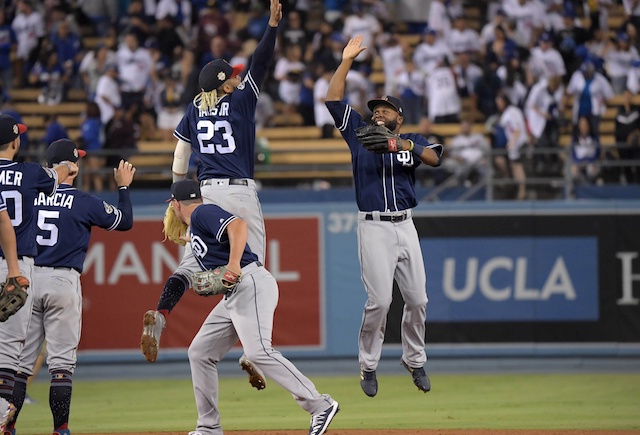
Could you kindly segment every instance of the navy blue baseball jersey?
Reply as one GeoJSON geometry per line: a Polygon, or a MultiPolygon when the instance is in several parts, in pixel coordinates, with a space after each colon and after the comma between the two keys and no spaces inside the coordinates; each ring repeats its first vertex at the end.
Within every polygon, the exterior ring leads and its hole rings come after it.
{"type": "MultiPolygon", "coordinates": [[[[36,257],[37,247],[35,239],[35,218],[36,214],[33,206],[36,196],[41,192],[45,195],[51,195],[56,192],[57,182],[57,175],[55,171],[30,162],[19,163],[6,159],[0,159],[0,193],[5,201],[8,213],[16,232],[17,250],[18,256],[36,257]]],[[[3,256],[1,249],[0,256],[3,256]]]]}
{"type": "Polygon", "coordinates": [[[6,204],[2,195],[0,195],[0,212],[8,210],[7,209],[6,204]]]}
{"type": "MultiPolygon", "coordinates": [[[[415,169],[423,162],[410,151],[402,151],[397,153],[381,154],[372,153],[364,148],[357,139],[355,130],[367,124],[359,113],[346,103],[338,101],[327,101],[326,105],[335,121],[336,126],[349,146],[352,158],[352,168],[356,193],[356,200],[359,210],[367,212],[374,211],[389,212],[400,211],[415,207],[417,203],[414,186],[415,182],[415,169]]],[[[410,139],[415,143],[431,148],[441,157],[443,147],[439,144],[431,144],[421,135],[413,133],[400,134],[401,139],[410,139]]]]}
{"type": "MultiPolygon", "coordinates": [[[[204,204],[197,207],[193,212],[191,216],[190,229],[190,242],[194,255],[202,270],[211,270],[219,266],[228,264],[230,249],[230,245],[226,229],[229,224],[238,217],[231,214],[214,204],[204,204]]],[[[241,268],[258,260],[257,255],[251,252],[247,243],[241,259],[241,268]]]]}
{"type": "Polygon", "coordinates": [[[133,213],[128,189],[119,189],[119,206],[115,207],[97,197],[81,191],[67,184],[61,184],[54,195],[48,197],[43,194],[39,194],[35,201],[38,219],[36,240],[38,245],[38,253],[34,263],[39,266],[72,268],[82,273],[84,261],[89,244],[92,226],[96,226],[110,231],[115,230],[124,231],[130,229],[133,224],[133,213]]]}
{"type": "Polygon", "coordinates": [[[212,178],[254,178],[255,128],[255,111],[260,89],[273,55],[277,28],[267,26],[267,30],[257,47],[241,84],[231,93],[219,99],[215,107],[208,111],[200,110],[196,105],[200,103],[197,99],[186,109],[185,114],[174,132],[175,137],[190,144],[192,151],[201,163],[198,167],[197,178],[201,180],[212,178]]]}

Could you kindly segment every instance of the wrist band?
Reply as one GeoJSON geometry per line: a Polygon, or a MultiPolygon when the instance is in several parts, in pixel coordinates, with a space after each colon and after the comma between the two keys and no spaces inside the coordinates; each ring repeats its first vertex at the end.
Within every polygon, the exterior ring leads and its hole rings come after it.
{"type": "Polygon", "coordinates": [[[410,149],[409,147],[408,151],[413,151],[415,144],[411,139],[407,139],[410,144],[410,149]]]}
{"type": "Polygon", "coordinates": [[[72,168],[69,162],[67,161],[63,161],[59,163],[61,165],[65,165],[68,169],[68,173],[71,174],[72,170],[72,168]]]}
{"type": "Polygon", "coordinates": [[[128,186],[119,186],[118,189],[121,190],[127,190],[128,188],[128,186]]]}
{"type": "Polygon", "coordinates": [[[422,157],[421,156],[423,152],[426,147],[420,144],[416,144],[412,142],[413,145],[411,149],[411,152],[418,157],[422,157]]]}

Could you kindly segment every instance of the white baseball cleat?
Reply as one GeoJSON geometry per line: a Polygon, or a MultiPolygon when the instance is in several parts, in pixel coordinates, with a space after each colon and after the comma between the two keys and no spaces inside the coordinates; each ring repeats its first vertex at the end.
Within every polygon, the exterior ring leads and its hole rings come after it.
{"type": "Polygon", "coordinates": [[[240,358],[239,363],[240,367],[248,374],[249,378],[249,383],[255,388],[259,390],[266,388],[266,379],[263,372],[248,359],[244,355],[240,358]]]}
{"type": "Polygon", "coordinates": [[[15,406],[4,398],[0,397],[0,432],[4,432],[6,428],[7,424],[12,418],[14,415],[16,410],[15,406]]]}
{"type": "Polygon", "coordinates": [[[309,435],[320,435],[324,434],[327,430],[332,420],[340,409],[337,401],[333,401],[330,407],[323,411],[317,414],[312,415],[310,425],[309,435]]]}
{"type": "Polygon", "coordinates": [[[149,362],[155,362],[158,355],[159,345],[161,334],[166,325],[166,321],[163,314],[154,310],[149,310],[144,314],[143,321],[143,332],[140,343],[142,353],[149,362]]]}

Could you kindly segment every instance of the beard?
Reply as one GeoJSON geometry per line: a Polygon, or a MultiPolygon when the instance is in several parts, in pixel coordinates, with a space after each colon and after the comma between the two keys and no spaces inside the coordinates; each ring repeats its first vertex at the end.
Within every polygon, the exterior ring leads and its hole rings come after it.
{"type": "Polygon", "coordinates": [[[391,121],[387,121],[389,122],[385,123],[385,127],[386,127],[390,130],[394,132],[397,127],[398,123],[397,124],[397,120],[393,120],[391,121]]]}

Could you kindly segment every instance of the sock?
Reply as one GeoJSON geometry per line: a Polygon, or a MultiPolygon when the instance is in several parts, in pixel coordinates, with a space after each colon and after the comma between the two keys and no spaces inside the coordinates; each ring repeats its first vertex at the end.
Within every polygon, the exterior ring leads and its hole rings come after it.
{"type": "Polygon", "coordinates": [[[188,287],[188,280],[183,276],[179,274],[173,274],[166,282],[156,309],[161,312],[166,316],[175,306],[179,301],[186,291],[188,287]]]}
{"type": "Polygon", "coordinates": [[[10,369],[2,368],[0,371],[0,397],[10,400],[12,396],[15,383],[15,371],[10,369]]]}
{"type": "Polygon", "coordinates": [[[9,402],[13,403],[16,408],[15,414],[8,424],[8,427],[13,427],[18,418],[20,411],[23,406],[26,392],[26,383],[29,376],[20,372],[15,375],[15,382],[12,396],[9,402]]]}
{"type": "Polygon", "coordinates": [[[55,430],[66,429],[68,424],[70,409],[72,386],[72,373],[65,370],[55,370],[51,372],[51,379],[49,400],[50,408],[52,413],[55,430]]]}

